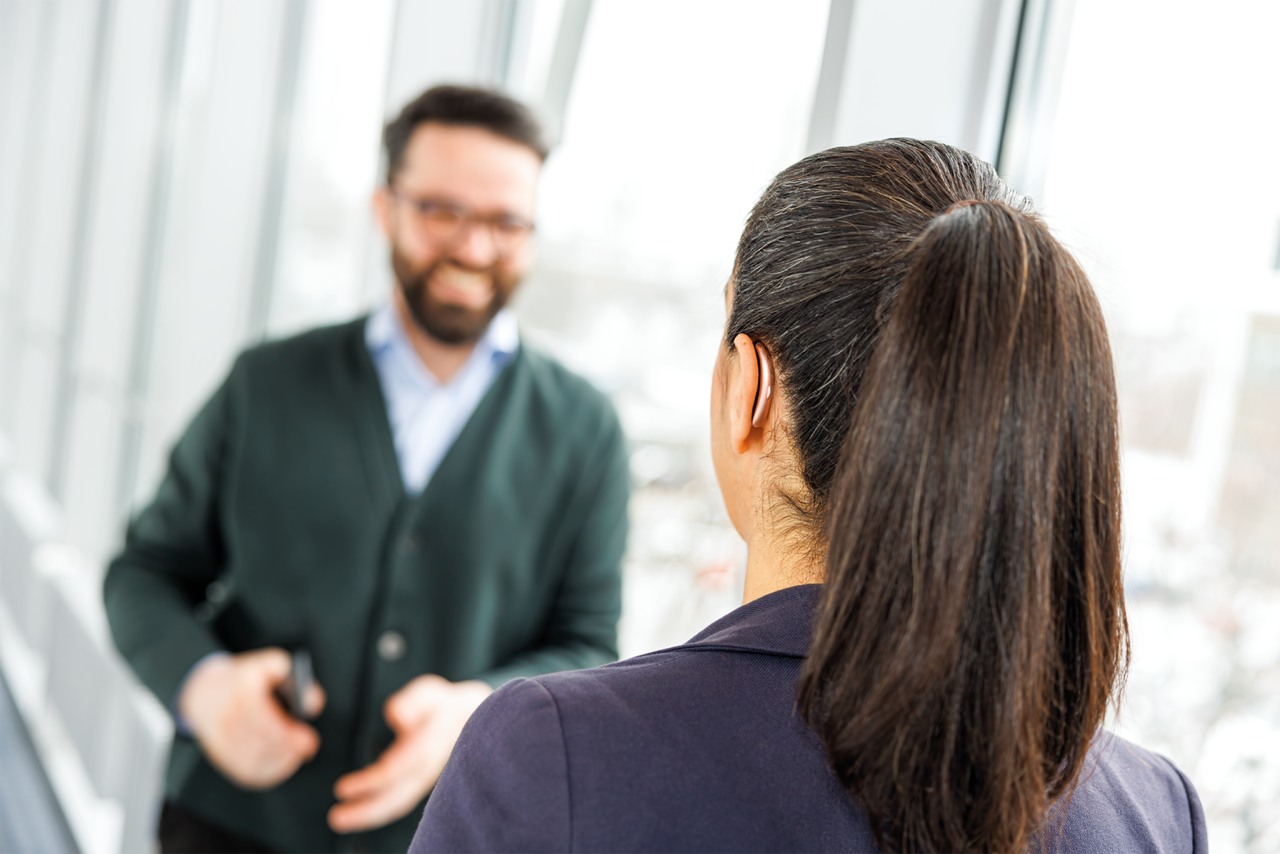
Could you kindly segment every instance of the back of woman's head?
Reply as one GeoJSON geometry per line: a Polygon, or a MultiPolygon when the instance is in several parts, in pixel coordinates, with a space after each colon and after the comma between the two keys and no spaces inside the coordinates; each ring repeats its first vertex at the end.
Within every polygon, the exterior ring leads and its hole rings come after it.
{"type": "Polygon", "coordinates": [[[1102,314],[1085,275],[1029,208],[987,165],[949,146],[911,140],[891,140],[816,154],[781,173],[754,208],[740,243],[726,340],[744,332],[771,351],[786,406],[788,439],[803,481],[777,507],[779,525],[796,525],[825,556],[827,585],[799,690],[799,707],[825,743],[835,771],[848,791],[864,805],[885,848],[1006,851],[1022,848],[1044,819],[1047,804],[1072,786],[1128,659],[1120,577],[1118,447],[1113,369],[1102,314]]]}

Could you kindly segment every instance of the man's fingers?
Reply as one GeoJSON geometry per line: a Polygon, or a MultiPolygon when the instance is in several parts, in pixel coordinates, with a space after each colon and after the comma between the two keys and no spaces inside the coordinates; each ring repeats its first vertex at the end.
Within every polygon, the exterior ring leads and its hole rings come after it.
{"type": "Polygon", "coordinates": [[[319,716],[327,702],[327,696],[319,684],[312,682],[303,699],[303,710],[308,717],[313,719],[319,716]]]}
{"type": "Polygon", "coordinates": [[[389,697],[384,706],[384,717],[393,730],[398,733],[421,726],[432,713],[450,686],[449,682],[434,674],[427,674],[415,678],[389,697]]]}
{"type": "Polygon", "coordinates": [[[314,728],[290,718],[281,723],[279,734],[280,743],[286,746],[286,753],[297,759],[300,764],[309,760],[318,752],[320,745],[320,737],[314,728]]]}
{"type": "Polygon", "coordinates": [[[344,775],[337,780],[334,786],[334,796],[340,801],[351,801],[366,797],[372,793],[381,790],[390,782],[390,778],[386,775],[385,769],[376,762],[371,765],[354,772],[344,775]]]}
{"type": "Polygon", "coordinates": [[[332,807],[327,815],[329,823],[334,832],[349,833],[383,826],[406,815],[417,805],[421,798],[413,784],[407,781],[402,781],[367,796],[342,802],[332,807]]]}
{"type": "Polygon", "coordinates": [[[287,746],[288,752],[304,761],[314,756],[320,745],[319,733],[312,727],[298,720],[286,712],[273,698],[267,705],[268,726],[275,730],[273,739],[287,746]]]}
{"type": "Polygon", "coordinates": [[[276,647],[268,647],[245,654],[247,658],[251,659],[259,672],[272,687],[280,683],[289,676],[292,666],[291,656],[283,649],[276,647]]]}
{"type": "Polygon", "coordinates": [[[289,743],[298,756],[304,761],[311,759],[318,752],[320,745],[320,739],[318,733],[311,727],[296,722],[291,724],[288,736],[289,743]]]}
{"type": "Polygon", "coordinates": [[[396,736],[391,746],[371,765],[340,778],[333,790],[340,802],[329,811],[329,823],[335,831],[346,833],[384,825],[409,813],[433,787],[446,763],[459,731],[473,710],[493,689],[481,682],[451,683],[436,675],[423,675],[415,678],[389,698],[384,707],[384,714],[396,736]]]}
{"type": "Polygon", "coordinates": [[[237,756],[221,752],[209,754],[210,760],[231,779],[245,788],[256,790],[269,788],[292,776],[299,766],[313,758],[320,746],[320,738],[315,730],[281,714],[283,720],[269,723],[255,752],[243,753],[237,756]]]}
{"type": "MultiPolygon", "coordinates": [[[[194,734],[209,761],[231,780],[244,788],[256,790],[274,786],[291,776],[301,764],[312,759],[320,748],[320,737],[314,729],[289,715],[281,706],[272,689],[287,678],[291,667],[291,657],[281,648],[267,648],[212,659],[198,666],[191,676],[180,700],[180,705],[191,723],[194,734]]],[[[323,706],[323,693],[308,700],[323,706]]]]}
{"type": "Polygon", "coordinates": [[[394,704],[393,700],[389,700],[384,710],[384,716],[392,731],[399,736],[417,729],[424,725],[430,716],[430,710],[419,705],[402,702],[394,704]]]}
{"type": "Polygon", "coordinates": [[[340,800],[351,800],[367,797],[370,793],[389,788],[404,777],[411,768],[412,752],[408,744],[402,739],[396,739],[379,757],[375,762],[359,770],[343,776],[335,783],[334,794],[340,800]]]}

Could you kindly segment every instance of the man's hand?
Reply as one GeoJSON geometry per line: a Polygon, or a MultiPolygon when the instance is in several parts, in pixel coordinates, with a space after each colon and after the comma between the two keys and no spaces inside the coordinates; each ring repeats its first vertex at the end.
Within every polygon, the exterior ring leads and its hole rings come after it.
{"type": "Polygon", "coordinates": [[[330,809],[328,818],[331,828],[341,834],[381,827],[408,814],[435,785],[467,720],[492,690],[486,683],[478,681],[452,683],[439,676],[429,674],[415,678],[388,699],[383,711],[396,739],[373,764],[340,778],[333,789],[340,802],[330,809]]]}
{"type": "MultiPolygon", "coordinates": [[[[291,777],[302,764],[312,758],[319,748],[320,738],[314,729],[285,713],[272,692],[290,675],[290,655],[280,648],[267,648],[245,653],[210,658],[197,666],[187,679],[178,700],[178,708],[210,762],[235,784],[247,789],[268,789],[291,777]]],[[[317,684],[302,701],[309,714],[318,715],[325,703],[324,693],[317,684]]]]}

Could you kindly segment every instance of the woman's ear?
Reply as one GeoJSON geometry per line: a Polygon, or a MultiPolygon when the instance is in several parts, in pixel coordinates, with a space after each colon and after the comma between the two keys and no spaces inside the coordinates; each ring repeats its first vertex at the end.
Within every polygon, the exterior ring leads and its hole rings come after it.
{"type": "Polygon", "coordinates": [[[736,370],[731,370],[729,378],[730,428],[731,446],[736,453],[742,453],[752,448],[754,442],[759,442],[764,436],[756,430],[765,426],[771,407],[773,395],[773,374],[771,358],[766,348],[744,333],[736,336],[734,340],[736,370]]]}

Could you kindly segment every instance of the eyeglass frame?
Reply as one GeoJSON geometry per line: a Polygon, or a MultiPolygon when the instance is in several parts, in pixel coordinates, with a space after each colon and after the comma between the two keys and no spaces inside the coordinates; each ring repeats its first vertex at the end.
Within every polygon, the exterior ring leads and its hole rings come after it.
{"type": "Polygon", "coordinates": [[[403,192],[393,185],[388,183],[384,188],[392,198],[407,204],[424,220],[423,231],[447,246],[455,245],[462,240],[471,228],[477,225],[485,225],[497,255],[504,258],[514,254],[525,246],[536,230],[536,225],[533,221],[512,213],[502,213],[485,216],[478,215],[467,206],[444,200],[414,196],[403,192]],[[433,232],[425,224],[425,220],[433,211],[449,211],[457,215],[459,220],[454,233],[448,236],[442,236],[433,232]],[[498,231],[499,225],[514,225],[522,229],[514,245],[504,247],[498,231]]]}

